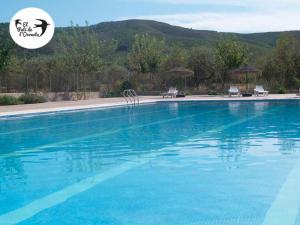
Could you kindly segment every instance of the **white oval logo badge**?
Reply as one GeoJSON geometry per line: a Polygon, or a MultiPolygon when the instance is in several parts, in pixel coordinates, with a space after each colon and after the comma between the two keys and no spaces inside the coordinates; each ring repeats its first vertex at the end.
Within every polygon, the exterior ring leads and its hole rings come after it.
{"type": "Polygon", "coordinates": [[[41,9],[35,8],[26,8],[21,10],[14,15],[10,22],[10,34],[13,40],[20,46],[24,48],[31,49],[35,49],[40,48],[44,46],[49,43],[52,38],[54,34],[55,26],[53,21],[51,17],[48,13],[41,9]]]}

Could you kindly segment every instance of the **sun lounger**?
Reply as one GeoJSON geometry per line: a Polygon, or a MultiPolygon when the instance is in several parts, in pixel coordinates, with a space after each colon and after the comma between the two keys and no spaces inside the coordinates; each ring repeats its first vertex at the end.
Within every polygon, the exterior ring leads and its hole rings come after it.
{"type": "Polygon", "coordinates": [[[175,98],[177,96],[178,92],[178,90],[174,87],[170,87],[168,91],[169,92],[166,92],[162,94],[163,98],[168,97],[175,98]]]}
{"type": "Polygon", "coordinates": [[[236,96],[241,96],[240,89],[239,91],[238,87],[234,86],[230,86],[229,91],[228,89],[229,97],[236,96]]]}
{"type": "Polygon", "coordinates": [[[254,94],[257,96],[261,96],[259,95],[263,96],[267,96],[269,92],[264,89],[262,85],[257,85],[255,89],[254,90],[254,94]]]}

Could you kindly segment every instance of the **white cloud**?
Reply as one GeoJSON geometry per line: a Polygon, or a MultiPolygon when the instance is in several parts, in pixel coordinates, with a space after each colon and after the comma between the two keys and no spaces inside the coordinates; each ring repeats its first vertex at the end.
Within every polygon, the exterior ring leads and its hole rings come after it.
{"type": "MultiPolygon", "coordinates": [[[[199,12],[201,13],[183,14],[162,15],[144,16],[139,16],[134,18],[141,19],[148,19],[155,20],[189,28],[197,29],[212,30],[228,32],[236,32],[249,33],[256,32],[275,31],[296,30],[300,30],[300,15],[298,11],[290,12],[264,13],[253,13],[249,12],[245,13],[207,13],[199,12]]],[[[128,18],[120,18],[123,19],[130,19],[128,18]]]]}
{"type": "Polygon", "coordinates": [[[144,2],[148,1],[149,2],[157,2],[175,4],[213,4],[232,5],[241,5],[250,6],[250,5],[254,6],[258,6],[262,5],[270,7],[277,6],[282,6],[290,4],[296,5],[300,6],[300,1],[298,0],[130,0],[128,1],[144,2]]]}
{"type": "MultiPolygon", "coordinates": [[[[156,0],[156,2],[165,2],[175,4],[202,4],[207,3],[212,4],[235,5],[240,5],[245,7],[249,10],[238,11],[234,10],[232,11],[216,12],[213,7],[203,12],[203,11],[196,13],[178,13],[163,15],[137,16],[131,18],[156,20],[188,28],[212,30],[230,32],[235,32],[250,33],[254,32],[277,31],[296,30],[300,30],[300,0],[241,0],[156,0]]],[[[129,18],[120,18],[123,19],[131,19],[129,18]]],[[[145,2],[149,0],[141,0],[145,2]]]]}

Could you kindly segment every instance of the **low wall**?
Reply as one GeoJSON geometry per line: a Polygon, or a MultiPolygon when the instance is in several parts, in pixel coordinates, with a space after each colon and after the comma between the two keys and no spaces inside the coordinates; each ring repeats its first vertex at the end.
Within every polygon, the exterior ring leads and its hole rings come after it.
{"type": "MultiPolygon", "coordinates": [[[[76,96],[76,92],[71,92],[67,93],[63,92],[51,92],[47,93],[39,93],[44,96],[49,100],[47,101],[57,101],[70,100],[72,99],[67,99],[66,95],[68,95],[68,97],[75,96],[76,96]]],[[[86,92],[86,98],[88,99],[92,99],[99,98],[99,92],[86,92]]],[[[6,95],[10,96],[19,97],[25,93],[0,93],[0,96],[6,95]]]]}
{"type": "Polygon", "coordinates": [[[0,96],[2,96],[6,95],[15,97],[19,97],[24,93],[0,93],[0,96]]]}

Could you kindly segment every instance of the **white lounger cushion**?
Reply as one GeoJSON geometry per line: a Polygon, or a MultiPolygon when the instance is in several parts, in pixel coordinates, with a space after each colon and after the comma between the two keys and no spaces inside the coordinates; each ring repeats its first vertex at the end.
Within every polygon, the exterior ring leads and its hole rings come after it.
{"type": "Polygon", "coordinates": [[[239,89],[235,86],[230,86],[230,87],[229,91],[228,89],[229,93],[239,93],[239,89]]]}
{"type": "Polygon", "coordinates": [[[258,84],[254,90],[254,93],[258,95],[259,94],[268,94],[268,90],[267,92],[263,87],[264,86],[259,85],[258,84]]]}

